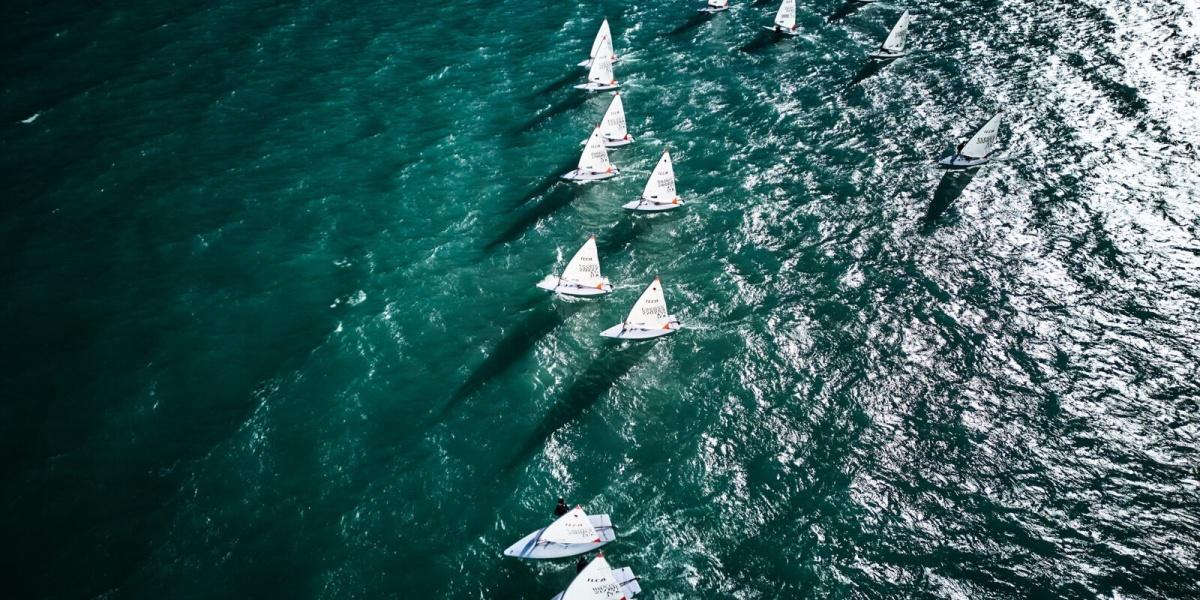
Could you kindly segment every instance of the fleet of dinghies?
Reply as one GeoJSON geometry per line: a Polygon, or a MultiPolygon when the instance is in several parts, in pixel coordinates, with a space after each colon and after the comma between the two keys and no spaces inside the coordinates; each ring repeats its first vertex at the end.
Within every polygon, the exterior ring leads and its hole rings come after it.
{"type": "MultiPolygon", "coordinates": [[[[593,551],[617,539],[608,514],[588,515],[580,505],[568,511],[560,499],[560,511],[567,511],[544,528],[533,531],[504,550],[504,555],[526,559],[554,559],[572,557],[593,551]]],[[[587,138],[576,169],[560,176],[574,182],[589,182],[610,179],[621,173],[611,162],[607,149],[629,145],[635,140],[628,132],[622,96],[615,92],[603,118],[587,138]]],[[[669,312],[661,279],[656,276],[637,300],[624,320],[600,332],[601,337],[623,340],[647,340],[673,334],[683,325],[669,312]]],[[[552,600],[625,600],[641,593],[641,588],[630,567],[613,568],[602,552],[584,565],[567,588],[552,600]]],[[[601,274],[596,238],[590,235],[558,275],[548,275],[536,287],[561,295],[587,297],[607,295],[613,291],[612,283],[601,274]]],[[[677,193],[673,161],[665,148],[640,197],[621,206],[631,211],[658,212],[671,210],[684,205],[677,193]]],[[[587,59],[578,64],[588,69],[587,82],[574,87],[594,93],[619,88],[612,66],[618,60],[608,19],[602,20],[587,59]]],[[[973,168],[989,162],[995,150],[1002,114],[997,113],[958,146],[955,153],[937,162],[944,168],[973,168]]],[[[905,10],[880,46],[868,55],[873,59],[893,59],[906,55],[905,43],[913,16],[905,10]]],[[[769,31],[796,37],[796,0],[782,0],[769,31]]],[[[729,9],[729,0],[707,0],[702,12],[719,12],[729,9]]],[[[856,0],[863,5],[877,0],[856,0]]]]}

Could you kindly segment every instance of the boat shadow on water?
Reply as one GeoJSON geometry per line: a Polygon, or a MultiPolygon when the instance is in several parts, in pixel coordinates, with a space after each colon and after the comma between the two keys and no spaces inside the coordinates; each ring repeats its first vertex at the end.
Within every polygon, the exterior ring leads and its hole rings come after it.
{"type": "Polygon", "coordinates": [[[896,60],[894,57],[887,59],[872,59],[860,69],[846,86],[846,90],[848,90],[877,74],[896,60]]]}
{"type": "Polygon", "coordinates": [[[539,201],[521,215],[500,234],[484,246],[484,251],[490,251],[501,245],[517,239],[528,229],[533,226],[540,220],[562,209],[583,195],[587,189],[582,185],[573,185],[564,182],[560,186],[549,185],[549,192],[539,201]]]}
{"type": "Polygon", "coordinates": [[[531,201],[544,195],[557,184],[561,183],[565,184],[560,175],[569,171],[575,168],[578,162],[578,158],[572,158],[559,165],[547,175],[534,187],[527,193],[510,203],[510,208],[516,208],[522,206],[531,201]]]}
{"type": "Polygon", "coordinates": [[[602,355],[559,396],[505,468],[505,473],[510,473],[544,445],[551,435],[583,414],[636,365],[643,361],[659,340],[652,340],[604,347],[602,355]]]}
{"type": "Polygon", "coordinates": [[[566,303],[549,301],[546,294],[542,294],[529,303],[533,307],[487,354],[483,361],[474,368],[466,380],[458,387],[440,413],[438,420],[444,419],[447,414],[462,402],[481,389],[486,383],[508,371],[515,363],[527,356],[534,346],[584,306],[583,302],[566,303]]]}
{"type": "Polygon", "coordinates": [[[529,99],[534,99],[555,92],[564,88],[573,82],[578,82],[582,80],[580,72],[572,70],[559,79],[551,83],[540,89],[533,94],[529,96],[529,99]]]}
{"type": "MultiPolygon", "coordinates": [[[[539,113],[522,125],[512,131],[513,135],[530,131],[539,125],[560,114],[578,107],[585,103],[591,95],[586,92],[579,91],[555,103],[545,110],[539,113]]],[[[582,78],[576,78],[577,80],[582,81],[582,78]]]]}
{"type": "Polygon", "coordinates": [[[775,45],[780,42],[790,37],[790,36],[777,32],[764,30],[759,32],[754,39],[739,48],[739,51],[749,54],[755,54],[775,45]]]}
{"type": "Polygon", "coordinates": [[[672,30],[668,34],[669,37],[677,37],[692,30],[709,21],[714,15],[714,13],[700,12],[692,15],[689,19],[672,30]]]}
{"type": "Polygon", "coordinates": [[[827,22],[831,23],[847,17],[854,13],[867,4],[858,0],[849,0],[837,9],[827,18],[827,22]]]}
{"type": "Polygon", "coordinates": [[[962,195],[966,188],[977,174],[978,169],[968,169],[966,170],[949,170],[944,173],[936,189],[932,200],[922,220],[921,233],[926,234],[932,233],[941,218],[956,200],[962,195]]]}

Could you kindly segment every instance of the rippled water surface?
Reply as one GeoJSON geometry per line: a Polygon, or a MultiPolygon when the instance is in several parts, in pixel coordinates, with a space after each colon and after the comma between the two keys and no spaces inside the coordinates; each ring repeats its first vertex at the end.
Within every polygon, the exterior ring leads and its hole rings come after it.
{"type": "Polygon", "coordinates": [[[557,495],[612,515],[621,536],[605,552],[640,575],[646,598],[993,598],[1040,597],[1184,598],[1200,596],[1200,477],[1196,452],[1200,423],[1200,6],[1190,0],[954,1],[844,5],[838,0],[798,0],[799,37],[774,42],[764,30],[775,3],[734,0],[728,13],[699,18],[699,2],[294,1],[32,3],[22,0],[0,8],[0,180],[6,336],[0,432],[8,593],[18,597],[318,597],[549,598],[571,580],[574,562],[530,563],[501,557],[501,549],[546,521],[557,495]],[[570,89],[600,17],[611,19],[633,145],[611,153],[624,174],[609,182],[575,187],[546,178],[569,168],[609,98],[570,89]],[[598,235],[603,268],[617,289],[603,300],[569,301],[544,296],[532,284],[562,265],[589,233],[598,235]],[[612,344],[600,339],[656,274],[685,330],[654,343],[612,344]],[[1006,110],[998,161],[974,172],[946,175],[931,166],[984,119],[1006,110]],[[651,217],[623,214],[665,147],[672,151],[685,208],[651,217]],[[909,57],[872,67],[865,58],[905,8],[914,11],[909,57]]]}

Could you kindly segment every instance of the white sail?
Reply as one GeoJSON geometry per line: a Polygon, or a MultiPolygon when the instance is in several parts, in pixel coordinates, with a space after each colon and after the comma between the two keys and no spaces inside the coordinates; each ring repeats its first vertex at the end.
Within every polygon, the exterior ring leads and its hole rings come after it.
{"type": "Polygon", "coordinates": [[[998,113],[993,117],[971,137],[969,141],[965,144],[959,152],[960,155],[970,158],[983,158],[991,154],[994,149],[998,131],[1001,121],[1002,113],[998,113]]]}
{"type": "Polygon", "coordinates": [[[676,193],[675,178],[672,161],[668,151],[664,150],[663,154],[655,168],[643,191],[642,198],[648,200],[660,203],[672,203],[678,200],[676,193]]]}
{"type": "Polygon", "coordinates": [[[789,30],[795,28],[796,18],[796,7],[795,0],[783,0],[774,20],[775,25],[789,30]]]}
{"type": "Polygon", "coordinates": [[[898,53],[903,51],[910,23],[912,19],[908,11],[906,10],[895,25],[881,46],[881,49],[888,52],[898,53]]]}
{"type": "Polygon", "coordinates": [[[591,236],[568,263],[562,273],[560,280],[587,286],[595,286],[603,281],[600,271],[597,246],[595,236],[591,236]]]}
{"type": "Polygon", "coordinates": [[[656,326],[666,321],[668,314],[664,294],[660,280],[657,276],[643,293],[631,310],[625,321],[625,325],[656,326]]]}
{"type": "Polygon", "coordinates": [[[590,519],[581,507],[577,506],[549,525],[541,534],[540,540],[550,542],[564,544],[583,544],[598,543],[602,541],[599,534],[591,523],[590,519]]]}
{"type": "Polygon", "coordinates": [[[588,76],[588,81],[606,85],[612,85],[616,84],[614,76],[611,56],[602,54],[594,58],[591,65],[588,76]]]}
{"type": "Polygon", "coordinates": [[[602,23],[595,38],[590,51],[589,57],[594,59],[598,55],[601,46],[603,42],[607,41],[609,45],[609,54],[612,55],[612,45],[611,32],[608,20],[605,18],[602,23]]]}
{"type": "Polygon", "coordinates": [[[614,97],[603,118],[600,128],[602,137],[612,140],[617,140],[624,139],[627,134],[627,128],[623,104],[620,94],[618,92],[614,97]]]}
{"type": "Polygon", "coordinates": [[[612,167],[600,133],[600,128],[598,125],[593,131],[586,144],[578,164],[578,170],[587,173],[601,173],[610,171],[612,167]]]}
{"type": "Polygon", "coordinates": [[[614,576],[613,570],[603,554],[599,554],[580,572],[561,596],[561,600],[624,600],[625,596],[624,591],[614,576]]]}
{"type": "Polygon", "coordinates": [[[716,9],[724,8],[728,6],[728,0],[708,0],[707,6],[711,8],[718,8],[716,9]]]}

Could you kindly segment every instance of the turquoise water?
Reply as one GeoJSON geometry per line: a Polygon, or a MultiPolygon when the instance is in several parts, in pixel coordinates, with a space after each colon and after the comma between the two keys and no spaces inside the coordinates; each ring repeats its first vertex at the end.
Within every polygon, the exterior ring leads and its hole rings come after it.
{"type": "Polygon", "coordinates": [[[646,598],[821,598],[1196,597],[1200,558],[1196,440],[1200,429],[1200,210],[1200,9],[1185,0],[972,1],[859,5],[799,0],[799,38],[767,43],[773,4],[734,0],[730,12],[699,20],[699,2],[220,2],[5,4],[0,103],[6,351],[0,429],[9,594],[15,597],[346,597],[549,598],[572,579],[574,562],[528,563],[500,556],[505,546],[547,522],[557,495],[611,515],[621,530],[606,556],[640,575],[646,598]],[[571,89],[601,15],[612,22],[633,145],[610,153],[623,175],[588,187],[546,183],[575,162],[581,141],[609,102],[571,89]],[[600,339],[656,274],[685,330],[650,344],[613,344],[600,339]],[[593,233],[615,293],[594,301],[555,300],[532,286],[561,265],[593,233]],[[1007,110],[1000,161],[973,173],[945,176],[930,165],[997,108],[1007,110]],[[671,149],[685,209],[652,217],[622,214],[665,147],[671,149]],[[914,9],[910,56],[873,70],[864,59],[905,7],[914,9]]]}

